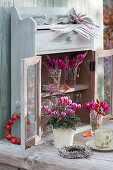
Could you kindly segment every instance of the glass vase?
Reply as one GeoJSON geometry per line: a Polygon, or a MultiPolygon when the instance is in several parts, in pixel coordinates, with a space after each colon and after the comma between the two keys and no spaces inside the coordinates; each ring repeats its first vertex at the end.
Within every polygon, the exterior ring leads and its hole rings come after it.
{"type": "Polygon", "coordinates": [[[53,70],[49,70],[48,73],[48,84],[59,85],[60,86],[61,72],[61,70],[56,70],[58,71],[53,70]]]}
{"type": "Polygon", "coordinates": [[[102,128],[103,120],[103,116],[102,115],[98,115],[95,111],[91,111],[90,114],[90,121],[91,129],[91,133],[93,134],[96,132],[94,131],[102,128]]]}
{"type": "Polygon", "coordinates": [[[77,68],[68,68],[65,72],[65,80],[66,84],[70,86],[71,88],[75,88],[76,86],[77,72],[77,68]]]}

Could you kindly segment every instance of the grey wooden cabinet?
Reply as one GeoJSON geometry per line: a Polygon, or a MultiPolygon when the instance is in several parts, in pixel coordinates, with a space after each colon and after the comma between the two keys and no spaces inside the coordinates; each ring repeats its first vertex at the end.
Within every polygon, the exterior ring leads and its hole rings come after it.
{"type": "MultiPolygon", "coordinates": [[[[95,57],[93,57],[94,52],[91,50],[94,50],[94,39],[92,38],[89,40],[73,32],[65,34],[55,32],[50,29],[48,25],[42,25],[44,24],[38,25],[37,21],[38,22],[44,22],[48,17],[52,17],[53,19],[66,17],[71,13],[75,13],[74,9],[66,8],[12,8],[11,11],[11,112],[12,114],[16,112],[21,111],[22,116],[21,123],[21,133],[20,130],[20,124],[18,121],[12,129],[12,135],[17,137],[22,136],[22,143],[23,149],[26,144],[27,140],[26,120],[27,114],[27,107],[26,105],[27,93],[25,93],[27,86],[25,79],[22,79],[23,75],[27,76],[27,69],[25,65],[21,65],[22,61],[27,62],[27,60],[32,63],[34,57],[37,62],[39,57],[34,56],[41,55],[42,57],[42,63],[45,59],[44,55],[48,54],[52,56],[61,56],[59,55],[65,56],[67,53],[71,57],[79,53],[83,53],[84,51],[88,51],[88,54],[81,68],[81,74],[80,78],[77,82],[78,84],[75,88],[71,89],[68,93],[74,93],[78,91],[82,91],[82,99],[81,103],[84,104],[84,102],[90,100],[94,95],[94,89],[91,95],[90,93],[91,85],[91,76],[90,72],[89,67],[91,61],[95,61],[95,57]],[[84,78],[87,77],[88,81],[84,78]],[[22,67],[24,71],[22,73],[22,67]]],[[[39,85],[47,83],[47,72],[42,64],[42,70],[40,67],[40,71],[42,72],[42,80],[39,85]]],[[[83,122],[89,122],[88,112],[84,112],[84,117],[81,110],[80,116],[83,122]]],[[[51,95],[46,93],[42,93],[38,99],[40,102],[41,98],[50,97],[51,95]]],[[[31,119],[35,123],[35,117],[31,119]]],[[[47,120],[42,120],[42,127],[43,123],[47,120]]],[[[32,135],[31,138],[35,138],[32,135]]],[[[34,142],[34,140],[30,140],[34,142]]],[[[33,123],[32,124],[34,127],[33,123]]]]}
{"type": "MultiPolygon", "coordinates": [[[[80,0],[61,0],[63,1],[55,0],[1,0],[0,3],[0,121],[1,119],[0,128],[0,138],[4,138],[4,123],[6,123],[11,113],[11,88],[10,84],[11,78],[10,72],[11,72],[11,33],[10,25],[11,25],[10,21],[10,17],[11,7],[18,7],[44,7],[48,8],[49,7],[56,7],[71,8],[75,8],[77,13],[87,13],[88,16],[92,18],[95,23],[101,26],[103,26],[103,17],[102,15],[103,11],[103,6],[102,1],[104,0],[97,1],[99,0],[94,0],[96,1],[92,3],[90,0],[84,0],[86,1],[80,0]]],[[[95,40],[95,49],[102,49],[103,41],[103,34],[101,31],[101,35],[98,40],[95,40]]],[[[16,94],[16,89],[15,92],[16,94]]]]}
{"type": "Polygon", "coordinates": [[[50,17],[53,15],[53,18],[58,17],[66,17],[66,15],[70,15],[67,13],[73,13],[75,9],[63,8],[21,8],[15,9],[17,8],[12,8],[11,17],[11,76],[11,108],[11,112],[14,113],[16,108],[16,103],[21,100],[20,99],[20,94],[21,90],[20,87],[21,60],[26,58],[33,57],[37,55],[38,55],[61,53],[79,51],[89,50],[93,50],[94,48],[94,39],[87,40],[87,39],[73,32],[65,34],[57,33],[53,31],[51,31],[46,25],[42,25],[42,26],[38,25],[36,21],[40,19],[40,18],[44,21],[47,15],[50,17]],[[68,42],[68,37],[72,38],[72,40],[68,42]]]}

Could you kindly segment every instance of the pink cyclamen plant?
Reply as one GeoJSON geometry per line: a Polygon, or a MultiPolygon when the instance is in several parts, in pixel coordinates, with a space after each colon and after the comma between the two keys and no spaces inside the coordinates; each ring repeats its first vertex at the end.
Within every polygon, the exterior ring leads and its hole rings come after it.
{"type": "Polygon", "coordinates": [[[66,129],[71,128],[75,130],[76,129],[76,125],[79,125],[80,123],[80,118],[75,115],[75,111],[81,109],[81,104],[73,103],[72,104],[72,100],[71,100],[66,96],[64,97],[62,97],[58,99],[58,104],[53,104],[53,105],[51,109],[47,106],[44,106],[44,109],[50,117],[50,118],[47,123],[47,125],[52,125],[54,129],[55,128],[59,128],[66,129]]]}

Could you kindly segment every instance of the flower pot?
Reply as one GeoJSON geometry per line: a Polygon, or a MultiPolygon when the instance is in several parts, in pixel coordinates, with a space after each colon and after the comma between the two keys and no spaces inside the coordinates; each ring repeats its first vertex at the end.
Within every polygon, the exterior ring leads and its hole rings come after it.
{"type": "Polygon", "coordinates": [[[54,146],[55,148],[59,148],[65,146],[69,146],[73,145],[74,132],[76,132],[72,129],[71,128],[67,129],[64,129],[66,130],[59,128],[57,129],[53,129],[54,142],[54,146]]]}
{"type": "Polygon", "coordinates": [[[59,85],[60,85],[61,74],[61,70],[56,70],[58,71],[53,70],[49,70],[48,75],[48,84],[59,85]]]}
{"type": "Polygon", "coordinates": [[[103,116],[101,115],[96,115],[98,114],[94,111],[91,111],[90,114],[90,119],[91,131],[94,135],[96,129],[97,130],[102,128],[103,120],[103,116]]]}

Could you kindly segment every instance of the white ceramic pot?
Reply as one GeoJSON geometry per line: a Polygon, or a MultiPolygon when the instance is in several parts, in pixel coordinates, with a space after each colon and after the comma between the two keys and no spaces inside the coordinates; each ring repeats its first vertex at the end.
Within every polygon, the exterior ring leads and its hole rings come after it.
{"type": "Polygon", "coordinates": [[[59,148],[65,146],[69,146],[73,145],[73,140],[75,131],[72,129],[71,128],[67,129],[63,130],[65,129],[57,128],[59,129],[53,129],[54,142],[54,146],[55,148],[59,148]]]}

